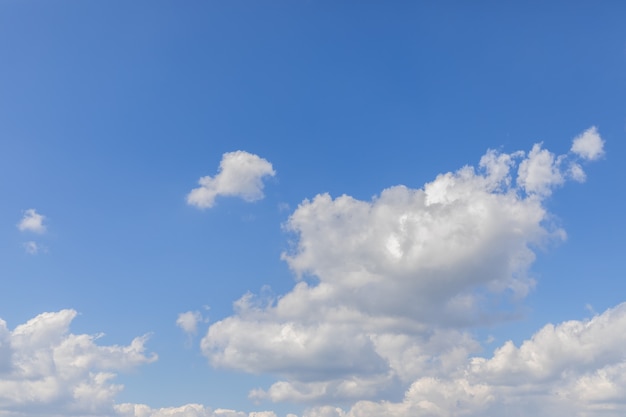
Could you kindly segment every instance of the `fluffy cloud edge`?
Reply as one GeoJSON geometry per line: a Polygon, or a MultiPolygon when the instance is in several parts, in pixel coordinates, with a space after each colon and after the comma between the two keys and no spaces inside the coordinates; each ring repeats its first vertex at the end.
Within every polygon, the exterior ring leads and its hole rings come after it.
{"type": "Polygon", "coordinates": [[[198,324],[204,320],[202,314],[198,311],[187,311],[189,312],[180,313],[176,321],[176,325],[185,333],[189,335],[195,335],[197,332],[198,324]]]}
{"type": "Polygon", "coordinates": [[[113,382],[117,372],[124,372],[158,360],[156,353],[146,354],[147,335],[134,338],[128,346],[97,344],[102,335],[76,334],[70,332],[70,325],[78,313],[72,308],[53,312],[44,312],[10,330],[4,321],[0,319],[0,409],[11,415],[69,415],[106,415],[111,413],[115,397],[124,387],[113,382]]]}
{"type": "Polygon", "coordinates": [[[205,176],[200,178],[198,182],[200,186],[192,190],[187,196],[187,203],[201,209],[205,209],[213,207],[218,196],[229,196],[238,197],[247,202],[253,202],[264,198],[264,185],[263,180],[268,177],[273,177],[276,173],[270,162],[254,154],[239,150],[239,151],[224,153],[220,162],[218,173],[214,176],[205,176]]]}
{"type": "MultiPolygon", "coordinates": [[[[302,417],[448,417],[454,416],[479,417],[498,417],[505,413],[512,416],[535,415],[539,417],[550,417],[554,415],[570,415],[578,417],[618,417],[626,413],[626,359],[622,351],[626,338],[626,303],[622,303],[590,318],[545,325],[517,346],[509,341],[496,348],[490,357],[468,357],[464,366],[442,372],[438,375],[420,376],[410,384],[401,401],[355,401],[347,410],[330,404],[315,406],[304,411],[302,417]]],[[[47,410],[36,408],[31,412],[23,408],[7,407],[5,393],[0,406],[8,417],[60,416],[175,417],[278,417],[274,410],[245,412],[230,409],[214,408],[194,403],[173,407],[153,408],[147,405],[130,403],[114,404],[108,396],[118,394],[121,386],[108,386],[106,407],[86,408],[86,400],[79,409],[75,403],[68,404],[67,408],[47,410]]],[[[79,345],[73,336],[89,343],[82,335],[74,335],[62,332],[76,315],[74,310],[64,310],[54,313],[43,313],[9,332],[4,321],[0,320],[0,373],[5,384],[10,367],[6,367],[7,348],[17,348],[6,341],[12,338],[20,339],[16,347],[28,345],[40,349],[60,334],[72,345],[65,348],[74,352],[79,345]]],[[[113,376],[111,373],[89,373],[90,383],[78,384],[74,391],[74,398],[85,395],[84,401],[94,395],[102,396],[102,390],[113,376]]],[[[138,351],[134,341],[130,346],[105,349],[108,353],[138,351]]],[[[152,360],[140,354],[134,361],[144,363],[152,360]]],[[[127,369],[127,365],[110,363],[106,366],[127,369]]],[[[60,362],[68,358],[60,355],[60,362]]],[[[287,417],[297,417],[294,413],[287,417]]]]}
{"type": "Polygon", "coordinates": [[[42,234],[46,232],[47,228],[43,223],[46,217],[38,212],[34,209],[26,209],[24,214],[17,226],[20,231],[27,231],[42,234]]]}
{"type": "Polygon", "coordinates": [[[593,161],[601,158],[604,154],[604,146],[605,142],[601,137],[596,126],[592,126],[574,139],[571,149],[572,152],[584,159],[593,161]]]}

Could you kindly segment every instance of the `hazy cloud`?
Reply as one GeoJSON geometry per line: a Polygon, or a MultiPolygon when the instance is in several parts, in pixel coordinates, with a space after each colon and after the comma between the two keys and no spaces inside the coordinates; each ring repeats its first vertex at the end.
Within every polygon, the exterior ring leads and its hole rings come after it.
{"type": "Polygon", "coordinates": [[[40,249],[40,247],[37,242],[33,241],[30,241],[23,243],[24,250],[29,254],[35,255],[39,253],[40,249]]]}
{"type": "Polygon", "coordinates": [[[189,311],[184,313],[180,313],[177,318],[176,325],[182,329],[185,333],[190,334],[197,334],[197,329],[198,323],[203,320],[202,314],[197,311],[189,311]]]}
{"type": "Polygon", "coordinates": [[[46,227],[43,223],[45,218],[46,217],[38,213],[37,213],[35,209],[26,210],[22,219],[17,226],[20,231],[28,231],[42,234],[46,231],[46,227]]]}
{"type": "Polygon", "coordinates": [[[207,176],[200,178],[198,182],[200,187],[194,189],[188,194],[187,199],[188,204],[204,209],[212,207],[217,196],[235,196],[249,202],[263,199],[264,178],[274,176],[275,172],[270,162],[256,155],[243,151],[236,151],[224,154],[220,163],[218,174],[213,177],[207,176]]]}

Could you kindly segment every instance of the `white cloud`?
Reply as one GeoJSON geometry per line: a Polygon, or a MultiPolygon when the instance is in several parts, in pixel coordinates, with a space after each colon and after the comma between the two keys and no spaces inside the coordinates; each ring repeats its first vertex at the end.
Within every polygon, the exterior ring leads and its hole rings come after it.
{"type": "Polygon", "coordinates": [[[249,202],[260,200],[264,197],[263,190],[263,178],[276,175],[270,162],[256,155],[243,151],[237,151],[223,154],[218,173],[215,177],[206,176],[199,179],[199,187],[192,190],[187,197],[188,204],[204,209],[212,207],[217,196],[235,196],[249,202]]]}
{"type": "MultiPolygon", "coordinates": [[[[482,358],[481,345],[465,327],[504,320],[534,285],[528,271],[535,258],[533,248],[551,240],[560,240],[565,233],[553,226],[543,200],[567,179],[584,180],[583,169],[566,155],[557,156],[535,144],[531,152],[499,153],[490,149],[480,160],[478,168],[468,167],[438,176],[419,190],[396,185],[365,202],[345,195],[335,198],[323,194],[301,203],[284,226],[295,235],[294,246],[282,256],[300,280],[289,293],[277,298],[247,294],[235,303],[235,314],[211,325],[200,345],[213,366],[276,375],[279,379],[269,387],[251,390],[251,400],[292,401],[316,405],[305,412],[302,417],[450,417],[543,416],[614,417],[626,414],[626,357],[622,354],[626,338],[626,303],[588,320],[548,325],[517,347],[509,341],[482,358]],[[328,404],[355,402],[345,410],[328,404]]],[[[117,373],[157,359],[144,353],[145,338],[137,338],[128,346],[98,346],[98,336],[70,334],[69,325],[77,312],[65,310],[55,313],[45,313],[10,331],[0,319],[0,408],[9,417],[76,415],[135,417],[276,417],[272,411],[249,412],[211,408],[200,404],[155,408],[140,404],[115,404],[114,399],[122,387],[112,381],[117,373]]],[[[177,325],[187,333],[194,334],[203,315],[191,310],[178,316],[177,325]]]]}
{"type": "Polygon", "coordinates": [[[35,209],[26,210],[22,219],[17,226],[20,231],[29,231],[37,233],[43,233],[46,231],[46,227],[43,223],[45,218],[46,217],[38,213],[37,213],[35,209]]]}
{"type": "Polygon", "coordinates": [[[154,408],[141,404],[115,404],[115,398],[124,387],[113,382],[117,372],[133,370],[141,365],[157,361],[157,354],[146,354],[145,347],[147,336],[135,338],[129,345],[102,345],[97,343],[104,335],[72,334],[68,328],[78,312],[69,309],[55,312],[43,313],[10,330],[4,320],[0,319],[0,415],[8,417],[57,417],[64,416],[86,417],[276,417],[275,412],[267,411],[243,412],[225,409],[214,409],[198,404],[188,404],[176,407],[154,408]]]}
{"type": "MultiPolygon", "coordinates": [[[[569,415],[579,417],[607,416],[612,417],[623,416],[626,412],[626,357],[623,352],[623,347],[626,343],[626,302],[589,320],[564,322],[558,325],[547,325],[518,347],[509,341],[496,350],[491,358],[473,358],[455,372],[443,372],[438,376],[427,376],[416,379],[407,390],[403,401],[397,403],[385,401],[376,402],[366,401],[356,402],[349,411],[338,410],[333,414],[318,414],[345,417],[377,417],[382,415],[392,417],[435,417],[468,416],[476,417],[525,416],[550,417],[556,415],[569,415]]],[[[318,415],[313,412],[305,415],[318,415]]],[[[320,407],[324,411],[329,407],[320,407]]]]}
{"type": "Polygon", "coordinates": [[[86,415],[110,415],[113,410],[113,399],[123,386],[112,383],[116,371],[125,371],[156,360],[156,355],[146,355],[144,345],[147,337],[136,338],[127,346],[110,345],[105,347],[95,343],[99,336],[69,333],[69,326],[77,313],[73,310],[62,310],[58,312],[43,313],[10,331],[4,321],[0,320],[0,409],[11,415],[25,416],[86,415]]]}
{"type": "MultiPolygon", "coordinates": [[[[564,233],[552,224],[543,202],[553,189],[574,176],[564,168],[567,156],[557,156],[535,144],[530,153],[517,152],[506,154],[490,150],[481,159],[478,169],[467,166],[455,172],[440,175],[420,189],[397,186],[384,190],[368,202],[345,195],[336,198],[323,194],[302,202],[285,225],[296,237],[292,250],[282,255],[300,281],[290,292],[276,299],[245,295],[235,303],[235,314],[211,325],[201,343],[202,350],[213,366],[276,375],[281,379],[266,389],[260,388],[250,391],[250,398],[311,403],[348,400],[383,398],[393,392],[398,393],[419,378],[435,378],[419,387],[431,386],[442,375],[448,376],[467,362],[469,356],[480,350],[480,344],[462,329],[468,326],[505,320],[515,313],[517,303],[533,288],[534,282],[528,271],[536,256],[532,248],[563,239],[564,233]]],[[[465,389],[470,397],[478,395],[469,384],[465,389]]]]}
{"type": "Polygon", "coordinates": [[[197,334],[197,329],[198,323],[203,320],[202,314],[197,311],[189,311],[184,313],[180,313],[177,318],[176,325],[182,329],[185,333],[190,334],[197,334]]]}
{"type": "Polygon", "coordinates": [[[580,182],[584,182],[586,179],[586,175],[580,164],[576,163],[572,162],[574,163],[570,163],[569,172],[569,176],[576,181],[580,182]]]}
{"type": "Polygon", "coordinates": [[[571,151],[586,160],[596,160],[604,155],[604,141],[600,136],[595,126],[593,126],[575,138],[571,147],[571,151]]]}
{"type": "Polygon", "coordinates": [[[535,144],[532,149],[527,158],[520,163],[517,181],[528,193],[535,193],[543,195],[549,195],[555,186],[563,184],[565,180],[560,167],[564,157],[557,157],[552,153],[545,149],[541,149],[541,144],[535,144]]]}

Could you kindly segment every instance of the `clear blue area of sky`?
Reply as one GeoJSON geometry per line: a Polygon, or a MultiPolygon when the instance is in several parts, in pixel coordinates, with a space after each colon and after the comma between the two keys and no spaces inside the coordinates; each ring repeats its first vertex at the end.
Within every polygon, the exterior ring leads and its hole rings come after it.
{"type": "Polygon", "coordinates": [[[606,158],[587,167],[588,182],[568,185],[556,192],[547,205],[570,236],[566,242],[539,252],[533,271],[539,284],[526,301],[526,319],[478,332],[493,334],[498,342],[525,339],[545,323],[585,317],[587,303],[599,312],[625,300],[624,177],[626,110],[626,4],[616,1],[597,2],[231,1],[168,1],[0,0],[0,315],[12,327],[44,311],[74,308],[82,314],[71,327],[75,332],[106,333],[106,343],[126,343],[138,334],[154,333],[147,347],[161,357],[135,374],[118,377],[126,386],[119,400],[161,406],[200,402],[215,407],[253,409],[246,392],[271,380],[268,376],[252,376],[212,369],[197,347],[202,332],[190,343],[175,323],[178,313],[207,307],[211,322],[232,314],[232,303],[247,291],[258,292],[266,284],[278,295],[291,289],[294,278],[280,257],[291,237],[280,227],[301,201],[322,192],[366,199],[397,183],[418,188],[441,173],[476,164],[488,147],[508,152],[527,150],[538,141],[555,153],[567,153],[573,137],[595,124],[606,141],[606,158]],[[185,197],[201,176],[215,174],[223,152],[245,150],[270,160],[278,174],[266,183],[265,199],[251,204],[235,199],[219,198],[215,207],[203,212],[186,204],[185,197]],[[15,228],[25,210],[31,207],[46,215],[47,234],[35,238],[49,249],[34,257],[23,252],[24,233],[15,228]]]}

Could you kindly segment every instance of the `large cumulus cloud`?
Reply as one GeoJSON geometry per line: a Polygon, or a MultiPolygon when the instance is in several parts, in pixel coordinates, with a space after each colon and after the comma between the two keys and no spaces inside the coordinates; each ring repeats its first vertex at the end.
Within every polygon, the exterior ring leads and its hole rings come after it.
{"type": "Polygon", "coordinates": [[[214,366],[276,375],[281,379],[269,388],[254,389],[251,398],[284,401],[316,402],[383,398],[425,376],[436,379],[420,383],[429,387],[442,375],[465,364],[482,346],[465,330],[471,326],[505,320],[515,315],[518,303],[533,288],[534,280],[529,273],[537,248],[565,238],[565,232],[554,225],[544,203],[554,189],[569,180],[584,181],[584,172],[580,163],[599,155],[602,143],[592,137],[566,154],[557,156],[537,143],[528,153],[520,151],[508,154],[489,149],[476,167],[466,166],[454,172],[441,174],[418,190],[399,185],[384,190],[368,202],[345,195],[334,198],[326,193],[302,202],[285,225],[295,238],[292,249],[282,255],[299,280],[292,291],[275,299],[247,294],[235,303],[235,314],[211,325],[202,342],[202,350],[214,366]]]}

